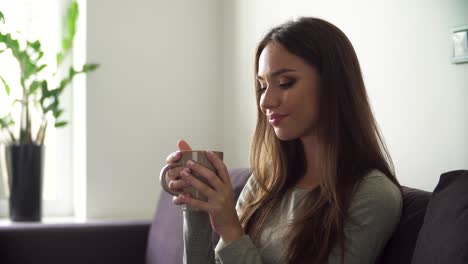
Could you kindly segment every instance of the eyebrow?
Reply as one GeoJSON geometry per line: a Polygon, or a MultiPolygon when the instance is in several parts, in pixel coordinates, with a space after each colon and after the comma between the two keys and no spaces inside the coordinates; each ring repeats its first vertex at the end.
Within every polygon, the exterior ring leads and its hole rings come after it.
{"type": "MultiPolygon", "coordinates": [[[[277,70],[271,73],[270,75],[271,77],[275,77],[284,73],[289,72],[294,72],[297,70],[287,68],[283,68],[278,70],[277,70]]],[[[265,78],[259,75],[257,75],[257,79],[259,80],[263,80],[265,78]]]]}

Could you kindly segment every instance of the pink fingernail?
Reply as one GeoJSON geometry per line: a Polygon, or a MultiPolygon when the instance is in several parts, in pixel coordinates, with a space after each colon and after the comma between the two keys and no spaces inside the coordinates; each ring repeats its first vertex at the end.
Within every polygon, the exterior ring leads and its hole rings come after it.
{"type": "Polygon", "coordinates": [[[192,160],[188,160],[190,161],[186,161],[188,162],[186,163],[190,168],[194,166],[194,162],[192,160]]]}

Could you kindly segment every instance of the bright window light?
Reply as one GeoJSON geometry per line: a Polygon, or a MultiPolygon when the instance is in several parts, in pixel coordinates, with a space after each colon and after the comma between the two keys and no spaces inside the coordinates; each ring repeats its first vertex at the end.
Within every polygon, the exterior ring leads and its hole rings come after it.
{"type": "MultiPolygon", "coordinates": [[[[56,0],[1,0],[0,9],[5,17],[5,23],[0,25],[0,30],[4,32],[13,32],[18,31],[17,37],[24,40],[40,40],[44,54],[44,62],[48,65],[44,70],[45,74],[56,71],[56,54],[61,44],[62,20],[70,1],[56,0]]],[[[51,120],[48,125],[46,134],[43,179],[43,215],[55,216],[72,215],[72,149],[71,131],[70,127],[55,129],[51,120]]],[[[7,96],[4,88],[0,84],[0,116],[4,116],[13,108],[13,114],[17,124],[14,130],[15,136],[19,136],[19,119],[21,107],[19,103],[13,105],[13,100],[21,97],[21,88],[19,82],[20,77],[18,64],[9,51],[0,54],[0,74],[8,83],[11,87],[11,95],[7,96]]],[[[0,186],[4,189],[0,194],[0,217],[5,217],[8,213],[5,187],[4,182],[0,186]]],[[[38,113],[33,106],[31,115],[33,138],[36,134],[39,125],[38,113]]],[[[61,101],[66,111],[71,112],[71,92],[66,90],[61,101]]],[[[64,117],[71,121],[71,113],[67,113],[64,117]]],[[[0,140],[3,140],[5,135],[1,134],[0,140]]],[[[57,87],[52,82],[52,87],[57,87]]]]}

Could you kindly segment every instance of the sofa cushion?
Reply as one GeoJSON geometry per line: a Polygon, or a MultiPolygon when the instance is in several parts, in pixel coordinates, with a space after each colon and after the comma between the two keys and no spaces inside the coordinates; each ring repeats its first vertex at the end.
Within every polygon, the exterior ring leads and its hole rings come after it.
{"type": "MultiPolygon", "coordinates": [[[[163,191],[161,194],[154,219],[150,229],[148,240],[148,244],[146,252],[146,264],[151,264],[182,263],[183,251],[183,219],[181,207],[175,206],[172,202],[172,196],[163,191]]],[[[235,199],[236,200],[251,173],[249,169],[234,169],[229,171],[234,191],[235,199]]],[[[215,233],[213,239],[214,245],[219,240],[215,233]]]]}
{"type": "Polygon", "coordinates": [[[437,263],[464,264],[468,263],[468,171],[453,171],[442,174],[438,184],[434,191],[428,206],[423,225],[420,231],[413,257],[413,264],[433,264],[437,263]]]}
{"type": "Polygon", "coordinates": [[[420,229],[423,223],[427,205],[432,193],[403,186],[402,185],[403,206],[400,221],[395,231],[384,249],[379,262],[377,263],[386,264],[410,264],[417,239],[420,229]]]}

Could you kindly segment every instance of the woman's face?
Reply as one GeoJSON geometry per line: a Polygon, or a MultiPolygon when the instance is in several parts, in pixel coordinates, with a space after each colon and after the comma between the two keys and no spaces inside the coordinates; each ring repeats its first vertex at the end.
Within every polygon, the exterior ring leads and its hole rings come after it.
{"type": "Polygon", "coordinates": [[[319,82],[320,84],[319,76],[315,68],[304,61],[300,58],[290,53],[278,43],[270,42],[263,50],[260,55],[258,65],[257,81],[259,82],[260,106],[262,112],[266,115],[270,125],[273,126],[276,136],[282,140],[291,140],[299,138],[304,138],[313,134],[315,128],[319,118],[319,82]]]}

